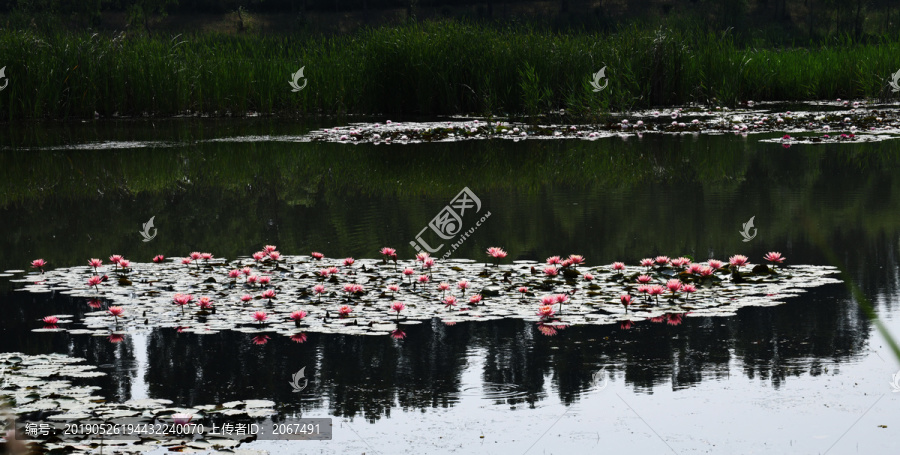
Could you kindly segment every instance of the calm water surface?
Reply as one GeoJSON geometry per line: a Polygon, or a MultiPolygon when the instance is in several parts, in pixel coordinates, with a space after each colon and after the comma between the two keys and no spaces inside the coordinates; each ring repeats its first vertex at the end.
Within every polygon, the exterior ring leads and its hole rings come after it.
{"type": "MultiPolygon", "coordinates": [[[[307,254],[314,249],[332,257],[376,257],[381,246],[394,246],[405,259],[416,253],[408,243],[464,187],[471,188],[492,215],[452,256],[483,261],[487,246],[505,246],[513,260],[541,260],[552,255],[583,254],[591,266],[658,255],[726,258],[740,252],[758,262],[767,251],[781,251],[791,264],[829,264],[828,251],[841,261],[889,329],[898,335],[898,240],[900,234],[900,142],[890,141],[872,144],[781,145],[757,142],[762,136],[650,135],[592,141],[485,141],[384,146],[307,143],[285,140],[320,126],[268,121],[163,120],[71,125],[30,125],[12,130],[0,142],[0,270],[22,269],[39,256],[58,268],[117,253],[144,263],[158,253],[174,257],[201,250],[231,259],[274,243],[283,254],[307,254]],[[137,231],[153,215],[158,236],[146,243],[137,231]],[[754,216],[758,236],[746,243],[738,232],[754,216]]],[[[774,308],[743,308],[732,318],[687,318],[679,325],[640,323],[629,329],[612,326],[572,327],[547,337],[526,321],[510,320],[445,325],[438,320],[408,328],[405,340],[310,333],[302,345],[280,336],[256,346],[249,335],[230,331],[204,337],[160,328],[112,345],[106,338],[31,332],[42,315],[90,311],[83,300],[62,295],[19,293],[6,277],[0,281],[0,349],[34,354],[56,352],[86,358],[109,375],[91,380],[108,399],[165,398],[182,407],[247,399],[273,399],[281,416],[333,417],[334,441],[258,441],[244,447],[274,453],[595,453],[618,450],[633,453],[897,453],[900,448],[900,396],[889,385],[900,365],[844,285],[824,285],[774,308]],[[311,385],[300,394],[291,392],[290,375],[304,365],[311,385]]]]}

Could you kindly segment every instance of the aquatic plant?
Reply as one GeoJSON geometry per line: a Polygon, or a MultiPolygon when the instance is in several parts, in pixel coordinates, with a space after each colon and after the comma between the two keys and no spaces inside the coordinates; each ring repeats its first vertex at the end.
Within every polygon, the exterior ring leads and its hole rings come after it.
{"type": "Polygon", "coordinates": [[[665,288],[659,285],[649,285],[646,290],[647,294],[656,298],[656,304],[659,305],[659,295],[661,295],[665,292],[665,288]]]}
{"type": "Polygon", "coordinates": [[[397,301],[398,302],[392,302],[391,305],[391,311],[394,311],[396,314],[396,318],[399,320],[400,311],[401,313],[406,307],[405,303],[397,301]]]}
{"type": "Polygon", "coordinates": [[[102,282],[102,278],[99,276],[94,275],[94,276],[89,277],[87,283],[89,287],[94,287],[95,291],[99,293],[99,289],[98,287],[101,282],[102,282]]]}
{"type": "Polygon", "coordinates": [[[396,249],[388,247],[384,247],[379,251],[382,256],[384,262],[386,265],[388,261],[391,260],[396,264],[397,260],[397,254],[396,249]]]}
{"type": "Polygon", "coordinates": [[[729,258],[729,265],[739,270],[743,266],[745,266],[748,262],[748,258],[745,256],[737,254],[739,255],[734,255],[729,258]]]}
{"type": "Polygon", "coordinates": [[[456,297],[452,295],[451,295],[444,297],[441,302],[445,307],[447,309],[451,309],[449,308],[455,307],[458,301],[456,297]]]}
{"type": "Polygon", "coordinates": [[[268,314],[264,311],[255,311],[252,316],[254,320],[261,324],[268,319],[268,314]]]}
{"type": "Polygon", "coordinates": [[[631,295],[625,294],[620,296],[620,301],[624,308],[626,313],[628,312],[628,307],[631,303],[632,299],[631,295]]]}
{"type": "Polygon", "coordinates": [[[443,298],[446,291],[450,289],[450,284],[445,282],[442,282],[438,284],[438,288],[441,292],[441,298],[443,298]]]}
{"type": "Polygon", "coordinates": [[[48,262],[43,259],[36,259],[31,262],[31,267],[34,268],[39,269],[42,275],[44,272],[44,267],[48,264],[46,263],[48,262]]]}
{"type": "Polygon", "coordinates": [[[765,255],[765,260],[775,263],[779,264],[783,263],[785,259],[781,254],[780,252],[770,252],[765,255]]]}
{"type": "Polygon", "coordinates": [[[489,247],[487,250],[487,254],[491,257],[495,259],[495,265],[499,265],[499,260],[504,258],[508,255],[506,251],[499,247],[489,247]]]}
{"type": "Polygon", "coordinates": [[[118,318],[124,313],[124,309],[122,307],[116,306],[110,306],[107,310],[109,314],[113,316],[115,321],[116,326],[118,326],[118,318]]]}
{"type": "Polygon", "coordinates": [[[292,312],[289,317],[289,318],[295,322],[295,325],[299,327],[302,321],[308,314],[306,311],[302,310],[298,310],[293,312],[292,312]]]}
{"type": "Polygon", "coordinates": [[[193,296],[189,294],[176,293],[173,297],[173,302],[181,307],[182,311],[182,314],[184,314],[184,306],[189,304],[193,300],[193,296]]]}
{"type": "MultiPolygon", "coordinates": [[[[327,272],[328,280],[361,306],[350,324],[340,321],[350,314],[339,310],[343,303],[321,298],[327,291],[318,272],[321,262],[308,256],[281,256],[277,286],[259,291],[255,298],[246,292],[249,286],[236,286],[231,280],[205,281],[209,278],[246,270],[255,259],[213,260],[203,272],[186,272],[178,262],[135,264],[129,281],[118,283],[129,291],[104,293],[111,305],[127,304],[134,314],[141,314],[141,327],[172,327],[182,331],[259,330],[240,327],[247,314],[265,308],[272,331],[290,337],[296,335],[296,321],[291,316],[298,309],[268,301],[276,295],[288,301],[312,306],[303,320],[305,331],[322,332],[390,334],[385,313],[368,309],[390,304],[405,287],[412,288],[404,296],[404,325],[440,316],[446,323],[502,317],[534,317],[534,310],[520,304],[532,288],[545,292],[539,299],[542,306],[552,306],[555,318],[565,318],[565,325],[621,323],[626,312],[632,322],[686,309],[696,315],[729,315],[744,305],[773,305],[795,294],[790,289],[813,286],[835,281],[827,277],[831,269],[811,266],[784,266],[784,272],[776,275],[755,270],[740,272],[741,287],[730,285],[738,278],[725,270],[703,265],[698,269],[674,270],[666,265],[661,267],[597,265],[575,273],[568,259],[559,261],[557,280],[546,280],[544,274],[534,270],[535,261],[519,261],[503,272],[493,271],[488,265],[460,259],[435,264],[433,272],[447,286],[438,294],[429,285],[431,277],[423,272],[415,282],[396,283],[398,273],[391,268],[381,267],[384,258],[356,260],[357,275],[327,272]],[[201,286],[210,290],[205,292],[216,314],[214,319],[185,316],[184,305],[196,301],[186,292],[201,286]],[[664,304],[658,297],[667,291],[670,280],[681,281],[681,286],[664,304]],[[369,293],[355,280],[361,280],[385,291],[369,293]],[[621,296],[643,295],[645,299],[631,298],[626,306],[621,296]],[[174,310],[160,302],[172,302],[181,306],[181,311],[174,310]],[[465,297],[469,289],[480,289],[478,293],[465,297]],[[450,292],[454,287],[461,291],[455,296],[450,292]],[[342,316],[334,320],[328,314],[342,316]],[[324,317],[308,317],[316,313],[324,317]]],[[[84,268],[75,267],[31,272],[41,280],[25,277],[21,279],[29,290],[72,289],[71,296],[90,298],[91,294],[83,290],[84,268]]],[[[88,327],[100,326],[102,322],[98,313],[85,313],[84,324],[88,327]]],[[[139,321],[116,321],[128,330],[139,321]]],[[[413,261],[406,261],[401,268],[412,269],[413,261]]],[[[98,285],[104,279],[100,276],[91,275],[98,285]]],[[[198,305],[205,308],[207,300],[203,299],[198,305]]],[[[98,300],[91,309],[101,309],[98,300]]]]}

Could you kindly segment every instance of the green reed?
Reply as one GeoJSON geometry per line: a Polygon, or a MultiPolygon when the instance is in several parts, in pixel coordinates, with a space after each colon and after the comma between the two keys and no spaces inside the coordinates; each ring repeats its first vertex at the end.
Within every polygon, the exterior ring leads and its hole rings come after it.
{"type": "Polygon", "coordinates": [[[859,43],[846,38],[789,47],[768,46],[759,39],[751,46],[738,43],[729,33],[707,33],[686,29],[624,27],[610,34],[580,32],[556,33],[525,26],[493,27],[452,22],[412,22],[401,26],[363,29],[349,36],[236,36],[209,34],[151,38],[60,33],[48,37],[25,31],[0,30],[0,63],[5,64],[10,86],[0,94],[0,120],[88,118],[95,116],[168,116],[189,113],[242,115],[253,112],[287,115],[350,114],[539,114],[565,108],[576,116],[590,117],[606,111],[700,102],[733,105],[746,100],[798,100],[892,96],[886,82],[900,58],[900,37],[882,37],[875,42],[859,43]],[[588,82],[603,65],[610,85],[600,93],[593,92],[588,82]],[[304,90],[292,93],[287,81],[302,65],[308,84],[304,90]]]}

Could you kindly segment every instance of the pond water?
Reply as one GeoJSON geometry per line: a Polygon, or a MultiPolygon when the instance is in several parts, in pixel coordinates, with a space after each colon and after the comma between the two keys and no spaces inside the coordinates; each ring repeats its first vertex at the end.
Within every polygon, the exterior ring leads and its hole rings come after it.
{"type": "MultiPolygon", "coordinates": [[[[645,256],[690,256],[699,261],[742,253],[758,264],[769,250],[782,252],[788,264],[842,265],[846,283],[817,286],[776,306],[740,308],[732,317],[687,317],[676,322],[571,326],[549,337],[521,318],[447,324],[437,318],[405,328],[405,338],[309,332],[303,343],[278,335],[259,345],[248,334],[227,330],[204,336],[163,327],[127,334],[123,340],[61,332],[32,332],[47,314],[69,314],[80,321],[90,309],[83,298],[58,292],[22,293],[18,271],[0,279],[0,351],[32,355],[58,353],[85,359],[106,376],[73,379],[72,383],[100,386],[96,393],[114,402],[145,398],[166,399],[183,408],[242,400],[272,400],[277,417],[332,417],[334,424],[332,441],[255,441],[240,448],[271,453],[596,453],[604,449],[644,453],[897,453],[900,397],[891,384],[900,364],[845,284],[857,284],[889,331],[899,335],[900,141],[777,144],[783,132],[772,131],[747,135],[646,133],[585,140],[493,140],[400,144],[311,142],[301,138],[345,122],[297,123],[260,118],[236,120],[171,119],[12,127],[0,142],[0,270],[25,270],[34,258],[48,259],[49,269],[86,265],[89,258],[121,254],[137,263],[204,250],[231,261],[273,243],[283,254],[304,255],[317,250],[329,257],[379,258],[382,246],[395,247],[404,261],[415,256],[414,239],[466,187],[491,215],[465,239],[448,239],[439,257],[458,242],[451,258],[489,261],[485,249],[500,245],[510,253],[504,264],[579,253],[591,267],[621,261],[632,266],[645,256]],[[309,386],[294,394],[290,376],[304,366],[309,386]],[[155,235],[146,242],[141,227],[153,216],[155,235]],[[753,217],[753,230],[742,227],[753,217]]],[[[422,236],[430,246],[442,242],[429,229],[422,236]]]]}

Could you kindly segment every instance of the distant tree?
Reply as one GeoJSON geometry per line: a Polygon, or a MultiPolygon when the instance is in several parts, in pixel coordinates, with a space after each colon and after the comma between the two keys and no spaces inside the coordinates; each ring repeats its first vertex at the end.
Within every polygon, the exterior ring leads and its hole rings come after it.
{"type": "Polygon", "coordinates": [[[142,24],[146,31],[148,36],[152,36],[150,25],[151,18],[155,16],[166,17],[168,6],[174,6],[178,4],[178,0],[124,0],[129,25],[133,26],[137,24],[142,24]]]}
{"type": "Polygon", "coordinates": [[[248,9],[251,5],[264,2],[264,0],[222,0],[221,3],[228,11],[234,11],[238,17],[240,31],[246,30],[246,26],[245,21],[248,9]]]}

